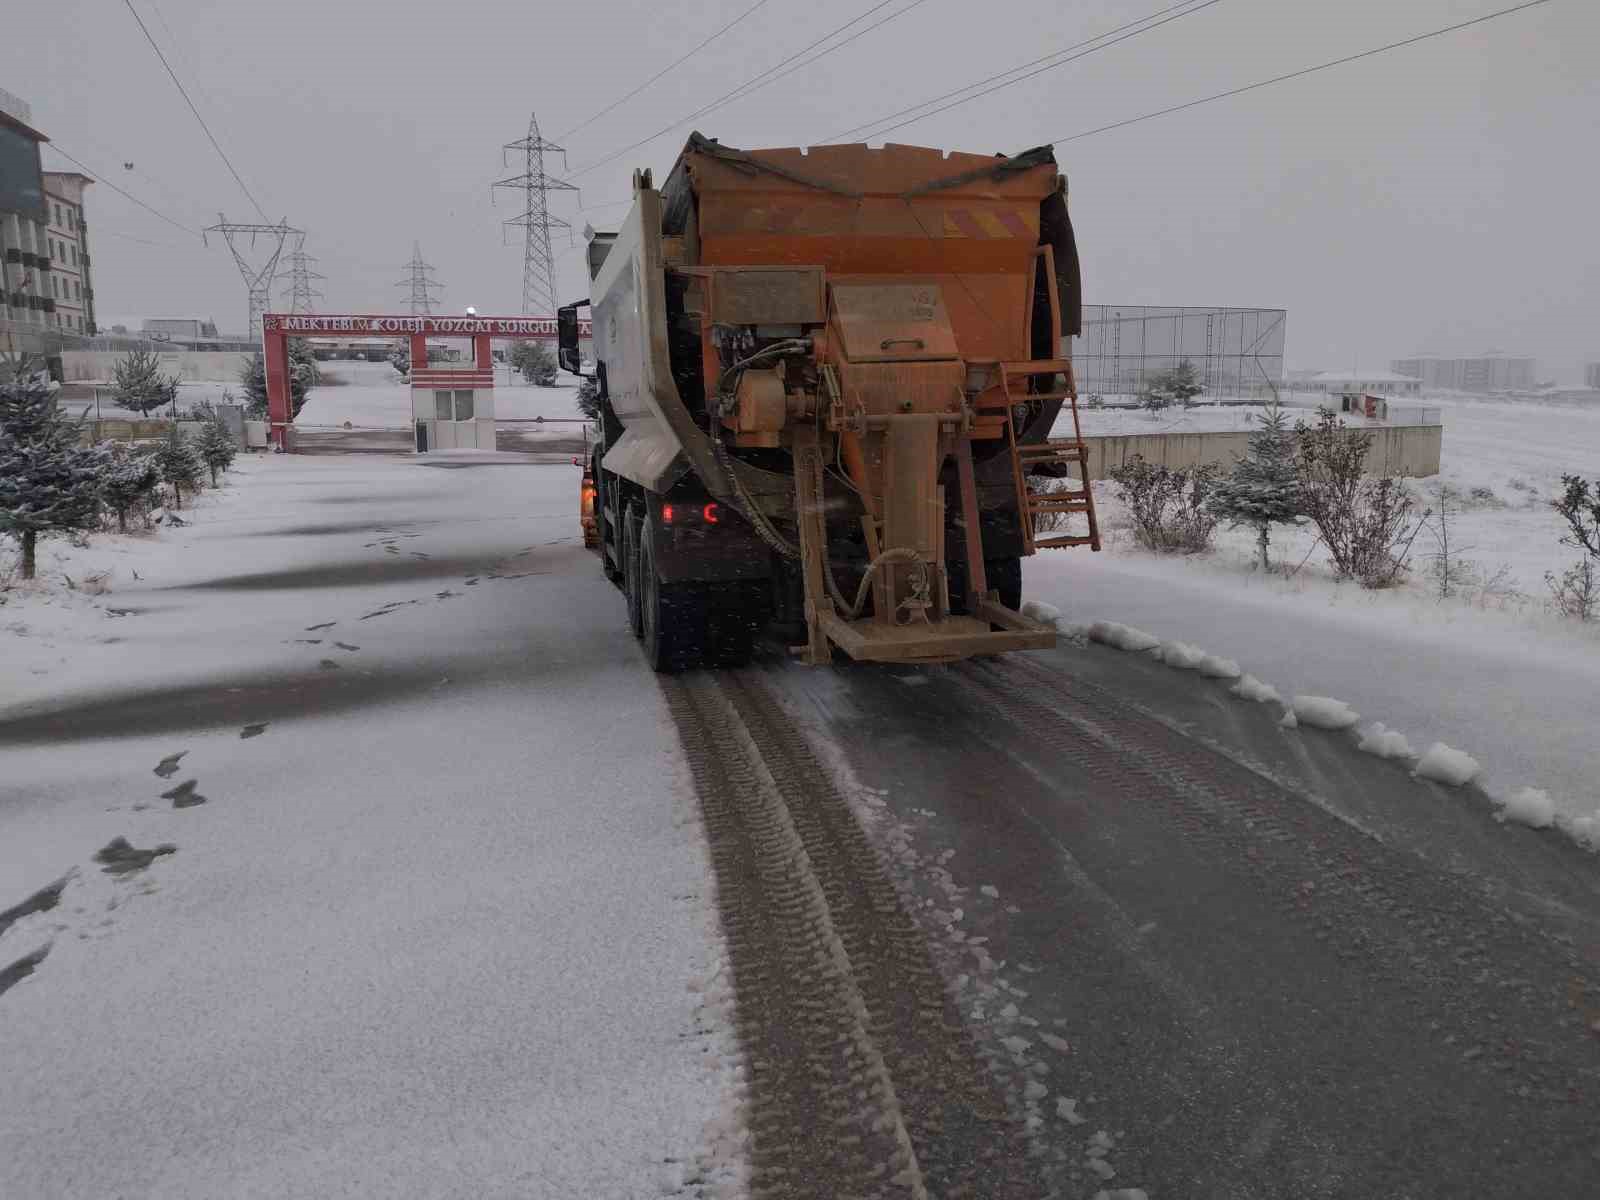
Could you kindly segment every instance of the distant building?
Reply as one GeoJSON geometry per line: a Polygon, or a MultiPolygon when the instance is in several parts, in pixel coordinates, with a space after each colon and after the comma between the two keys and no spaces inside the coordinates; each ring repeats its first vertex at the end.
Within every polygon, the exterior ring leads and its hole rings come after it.
{"type": "Polygon", "coordinates": [[[1530,388],[1534,387],[1536,366],[1533,358],[1490,353],[1481,356],[1460,358],[1442,358],[1431,355],[1391,361],[1391,370],[1418,378],[1426,388],[1441,388],[1480,393],[1530,388]]]}
{"type": "Polygon", "coordinates": [[[74,172],[43,172],[44,189],[49,215],[46,232],[51,258],[50,286],[51,296],[56,302],[56,327],[66,332],[88,337],[96,332],[91,266],[83,201],[85,188],[94,182],[90,177],[74,172]]]}
{"type": "Polygon", "coordinates": [[[0,93],[0,259],[0,351],[25,354],[43,354],[52,348],[46,335],[55,329],[57,302],[49,281],[53,266],[49,228],[51,215],[46,199],[39,147],[49,139],[32,127],[28,106],[8,93],[0,93]]]}
{"type": "Polygon", "coordinates": [[[1600,361],[1586,363],[1584,370],[1584,387],[1591,389],[1600,389],[1600,361]]]}
{"type": "Polygon", "coordinates": [[[1338,372],[1327,371],[1291,381],[1294,388],[1340,395],[1371,394],[1381,396],[1414,396],[1420,394],[1423,382],[1415,376],[1402,373],[1370,372],[1338,372]]]}
{"type": "Polygon", "coordinates": [[[210,320],[188,319],[145,319],[142,324],[142,332],[153,340],[175,340],[192,341],[204,338],[218,338],[216,323],[210,320]]]}

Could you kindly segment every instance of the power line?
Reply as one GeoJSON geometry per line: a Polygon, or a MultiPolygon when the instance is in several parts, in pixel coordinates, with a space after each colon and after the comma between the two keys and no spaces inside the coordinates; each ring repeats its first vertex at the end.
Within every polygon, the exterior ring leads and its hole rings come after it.
{"type": "Polygon", "coordinates": [[[250,191],[207,125],[159,46],[130,0],[123,0],[207,137],[237,183],[265,222],[270,220],[261,205],[250,191]]]}
{"type": "Polygon", "coordinates": [[[183,232],[200,237],[198,231],[191,229],[147,204],[110,181],[101,173],[96,172],[62,148],[58,142],[52,140],[49,144],[51,150],[59,154],[88,174],[97,182],[111,189],[141,208],[183,232]]]}
{"type": "Polygon", "coordinates": [[[738,16],[707,37],[686,53],[620,98],[571,129],[557,136],[557,141],[564,141],[634,97],[767,4],[771,0],[758,0],[755,4],[745,10],[738,16]]]}
{"type": "Polygon", "coordinates": [[[1356,61],[1489,21],[1550,2],[1550,0],[1526,0],[1526,2],[1481,16],[1313,66],[1217,93],[1211,95],[1056,139],[1057,144],[1076,140],[1150,120],[1212,102],[1356,61]]]}
{"type": "MultiPolygon", "coordinates": [[[[825,34],[768,69],[757,74],[710,103],[671,123],[656,132],[571,173],[574,178],[605,165],[625,155],[736,99],[752,93],[784,76],[775,74],[814,49],[896,1],[880,0],[861,14],[825,34]]],[[[925,0],[912,0],[909,4],[863,30],[798,64],[794,70],[810,65],[866,33],[920,6],[925,0]]],[[[785,70],[782,75],[793,73],[785,70]]]]}
{"type": "Polygon", "coordinates": [[[172,243],[157,241],[101,228],[97,226],[95,230],[95,237],[109,237],[129,241],[148,246],[170,249],[189,249],[172,243]]]}
{"type": "MultiPolygon", "coordinates": [[[[1175,20],[1218,1],[1210,0],[1191,8],[1196,0],[1181,0],[1177,4],[1129,22],[1103,33],[998,73],[884,116],[855,126],[823,139],[822,143],[840,142],[856,134],[894,120],[961,94],[1038,66],[1043,63],[1050,64],[1032,73],[998,86],[1004,87],[1031,77],[1041,71],[1051,69],[1116,43],[1107,42],[1060,62],[1050,61],[1105,40],[1137,26],[1146,26],[1135,33],[1142,33],[1167,22],[1157,20],[1164,17],[1168,20],[1175,20]],[[1176,12],[1181,9],[1188,9],[1184,12],[1176,12]],[[1146,24],[1154,21],[1158,24],[1146,24]]],[[[985,90],[943,108],[927,112],[895,125],[890,125],[870,136],[876,137],[955,106],[989,93],[985,90]]],[[[1129,32],[1128,37],[1137,36],[1129,32]]],[[[997,86],[988,91],[998,90],[997,86]]],[[[1127,39],[1118,37],[1118,41],[1127,39]]]]}

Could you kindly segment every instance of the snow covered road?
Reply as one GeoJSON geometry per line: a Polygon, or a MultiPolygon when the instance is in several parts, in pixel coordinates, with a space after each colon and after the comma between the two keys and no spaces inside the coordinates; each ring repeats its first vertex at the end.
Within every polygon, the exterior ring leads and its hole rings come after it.
{"type": "Polygon", "coordinates": [[[576,473],[568,466],[435,470],[411,460],[267,458],[244,463],[240,481],[156,543],[114,539],[85,551],[53,545],[52,569],[91,560],[118,568],[111,594],[36,605],[8,630],[0,683],[0,909],[69,874],[59,907],[23,917],[0,936],[0,967],[43,946],[49,955],[0,998],[0,1191],[20,1196],[669,1196],[708,1170],[695,1161],[732,1087],[729,1023],[704,990],[720,956],[699,816],[664,706],[576,529],[576,473]],[[108,876],[90,856],[119,835],[137,847],[176,846],[143,870],[108,876]],[[189,779],[205,803],[179,808],[161,795],[189,779]],[[177,753],[176,772],[152,771],[177,753]]]}
{"type": "Polygon", "coordinates": [[[990,1050],[1028,1133],[1030,1159],[1064,1197],[1139,1187],[1151,1197],[1304,1198],[1586,1195],[1600,1167],[1593,1130],[1600,1119],[1600,875],[1590,854],[1561,839],[1492,821],[1485,804],[1410,778],[1402,765],[1359,752],[1343,734],[1279,729],[1276,710],[1228,697],[1224,684],[1093,644],[936,668],[769,669],[763,682],[835,754],[903,894],[912,899],[961,1011],[990,1050]]]}

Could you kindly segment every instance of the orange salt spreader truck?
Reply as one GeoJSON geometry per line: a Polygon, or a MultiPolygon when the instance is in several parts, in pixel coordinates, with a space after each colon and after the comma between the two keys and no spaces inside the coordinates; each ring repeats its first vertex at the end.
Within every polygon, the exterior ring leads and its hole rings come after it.
{"type": "Polygon", "coordinates": [[[785,636],[808,664],[829,663],[834,647],[861,661],[936,662],[1054,644],[1055,630],[1021,614],[1021,559],[1044,547],[1100,546],[1076,406],[1068,339],[1081,325],[1079,266],[1062,177],[1050,146],[1007,157],[859,145],[741,151],[693,134],[659,191],[647,171],[635,172],[633,207],[619,231],[589,236],[590,298],[559,310],[561,365],[579,372],[578,309],[590,307],[601,427],[584,474],[585,535],[626,597],[630,622],[657,671],[745,661],[764,631],[785,636]],[[1051,437],[1065,404],[1067,437],[1051,437]]]}

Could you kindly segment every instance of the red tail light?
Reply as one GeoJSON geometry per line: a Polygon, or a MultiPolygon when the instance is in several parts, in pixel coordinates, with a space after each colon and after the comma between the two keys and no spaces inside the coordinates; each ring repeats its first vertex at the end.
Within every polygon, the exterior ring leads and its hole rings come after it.
{"type": "Polygon", "coordinates": [[[674,510],[672,505],[668,504],[663,504],[661,508],[661,513],[662,519],[665,524],[672,524],[674,519],[674,510]]]}
{"type": "Polygon", "coordinates": [[[715,503],[707,503],[703,509],[703,519],[708,524],[715,524],[719,522],[720,518],[720,513],[719,506],[715,503]]]}

